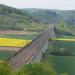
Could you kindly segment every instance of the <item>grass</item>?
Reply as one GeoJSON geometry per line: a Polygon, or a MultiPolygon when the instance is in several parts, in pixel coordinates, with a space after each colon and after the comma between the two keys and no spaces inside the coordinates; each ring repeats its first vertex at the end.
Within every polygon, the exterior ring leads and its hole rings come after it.
{"type": "Polygon", "coordinates": [[[37,36],[35,35],[6,35],[0,34],[0,38],[7,38],[20,39],[31,40],[35,38],[37,36]]]}
{"type": "Polygon", "coordinates": [[[52,40],[63,41],[74,41],[75,43],[75,39],[71,38],[49,38],[52,40]]]}
{"type": "Polygon", "coordinates": [[[53,40],[55,41],[50,41],[49,48],[49,52],[53,50],[54,50],[57,51],[55,50],[60,51],[61,50],[70,52],[75,55],[75,42],[71,41],[61,41],[53,40]]]}
{"type": "Polygon", "coordinates": [[[75,75],[75,56],[65,56],[67,57],[63,56],[54,56],[49,55],[45,56],[46,57],[42,60],[45,62],[47,62],[51,64],[55,69],[58,73],[64,73],[64,72],[69,74],[70,75],[75,75]]]}
{"type": "Polygon", "coordinates": [[[74,54],[75,56],[75,42],[71,41],[54,41],[54,45],[56,49],[54,50],[61,50],[62,49],[70,52],[74,54]]]}
{"type": "Polygon", "coordinates": [[[42,60],[44,62],[50,63],[50,66],[51,64],[58,73],[59,75],[59,73],[63,73],[64,72],[69,74],[70,75],[75,75],[75,70],[74,72],[75,68],[75,56],[60,56],[58,55],[59,56],[53,55],[48,54],[52,51],[61,51],[59,50],[63,51],[61,50],[66,51],[67,51],[74,54],[75,55],[75,42],[71,41],[59,41],[61,40],[57,41],[59,40],[55,40],[53,41],[49,41],[49,49],[46,51],[45,55],[42,60]]]}
{"type": "Polygon", "coordinates": [[[2,50],[4,51],[0,51],[0,60],[4,60],[12,56],[14,56],[12,55],[16,52],[12,51],[6,51],[2,50]]]}

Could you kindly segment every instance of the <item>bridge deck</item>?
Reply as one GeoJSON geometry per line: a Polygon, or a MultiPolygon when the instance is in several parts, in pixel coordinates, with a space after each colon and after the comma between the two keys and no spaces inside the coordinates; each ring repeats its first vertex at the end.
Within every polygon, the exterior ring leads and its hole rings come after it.
{"type": "Polygon", "coordinates": [[[25,64],[30,63],[31,60],[30,59],[35,56],[35,54],[39,52],[39,51],[42,47],[44,43],[48,40],[48,31],[46,31],[42,33],[35,39],[26,47],[24,47],[16,54],[11,58],[9,59],[9,63],[12,67],[12,68],[16,69],[20,67],[25,64]]]}

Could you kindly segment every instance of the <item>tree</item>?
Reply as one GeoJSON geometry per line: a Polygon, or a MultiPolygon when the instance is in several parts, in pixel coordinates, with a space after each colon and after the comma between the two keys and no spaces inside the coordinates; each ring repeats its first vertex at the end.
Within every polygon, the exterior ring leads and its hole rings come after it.
{"type": "Polygon", "coordinates": [[[66,73],[61,73],[63,74],[59,74],[62,75],[69,75],[66,73]]]}
{"type": "Polygon", "coordinates": [[[45,63],[34,63],[32,64],[28,64],[23,67],[17,74],[18,75],[56,75],[56,73],[49,64],[45,63]]]}
{"type": "Polygon", "coordinates": [[[11,75],[11,70],[8,64],[6,64],[8,63],[4,61],[0,61],[0,75],[11,75]]]}

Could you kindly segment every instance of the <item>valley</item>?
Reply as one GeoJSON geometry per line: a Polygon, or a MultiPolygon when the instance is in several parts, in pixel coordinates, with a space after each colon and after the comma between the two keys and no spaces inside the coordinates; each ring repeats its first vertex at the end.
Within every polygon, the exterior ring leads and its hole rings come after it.
{"type": "MultiPolygon", "coordinates": [[[[75,75],[75,39],[75,10],[63,10],[45,9],[33,9],[35,8],[27,9],[19,9],[11,7],[6,5],[0,4],[0,75],[75,75]],[[40,50],[44,50],[40,47],[47,41],[44,40],[47,40],[48,45],[48,49],[44,52],[41,52],[43,54],[41,55],[40,55],[42,59],[41,60],[39,63],[32,63],[26,64],[19,69],[14,71],[8,64],[7,60],[12,57],[13,62],[10,63],[15,67],[22,64],[26,63],[29,61],[30,57],[33,58],[34,55],[36,58],[35,53],[36,53],[40,52],[40,50]],[[24,48],[26,50],[23,52],[24,48]],[[16,56],[19,52],[20,54],[16,56]],[[28,45],[30,44],[31,46],[28,45]],[[26,52],[25,54],[23,53],[26,52]],[[15,59],[17,60],[13,60],[14,59],[15,59]],[[18,64],[15,63],[17,62],[18,64]],[[21,50],[21,54],[20,52],[21,50]],[[47,39],[48,38],[50,39],[47,39]],[[34,42],[31,42],[32,41],[34,42]],[[29,49],[26,49],[27,48],[29,49]],[[16,64],[13,64],[14,63],[16,64]]],[[[37,62],[40,57],[38,55],[37,62]]]]}

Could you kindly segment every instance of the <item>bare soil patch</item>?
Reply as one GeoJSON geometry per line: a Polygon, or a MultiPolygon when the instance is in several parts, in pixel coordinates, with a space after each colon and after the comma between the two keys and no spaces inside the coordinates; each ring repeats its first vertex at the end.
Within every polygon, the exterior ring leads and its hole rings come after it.
{"type": "Polygon", "coordinates": [[[22,48],[18,47],[0,47],[0,51],[13,51],[17,52],[22,48]]]}
{"type": "Polygon", "coordinates": [[[31,32],[19,31],[0,31],[0,34],[4,34],[9,35],[7,34],[16,35],[30,35],[35,34],[35,32],[31,32]]]}

